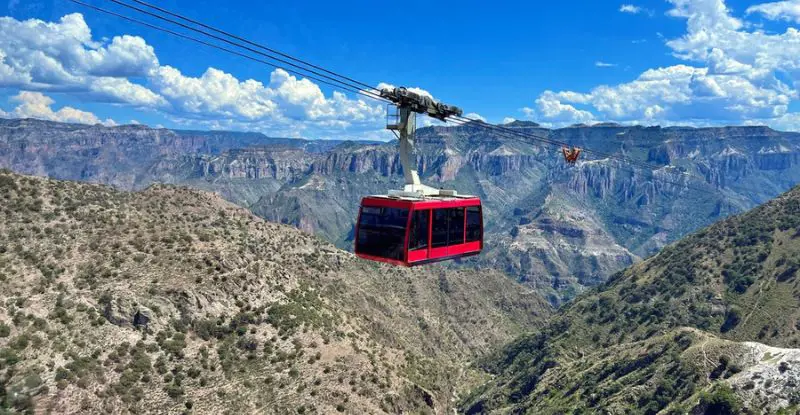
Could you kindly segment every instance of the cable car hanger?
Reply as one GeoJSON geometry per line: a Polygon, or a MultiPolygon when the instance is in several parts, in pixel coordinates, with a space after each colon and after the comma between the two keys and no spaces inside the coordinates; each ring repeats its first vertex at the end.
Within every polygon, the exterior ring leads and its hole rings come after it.
{"type": "Polygon", "coordinates": [[[421,183],[417,169],[415,145],[416,127],[416,116],[418,112],[443,121],[452,116],[461,116],[463,111],[458,107],[434,101],[431,97],[415,93],[403,87],[381,89],[380,96],[392,102],[398,111],[393,115],[387,110],[387,123],[386,128],[394,132],[399,140],[399,153],[405,180],[405,185],[402,191],[389,191],[389,195],[403,197],[449,196],[458,197],[457,190],[436,189],[421,183]]]}
{"type": "Polygon", "coordinates": [[[463,195],[452,189],[438,189],[422,184],[419,177],[415,151],[416,115],[420,113],[444,121],[449,117],[462,116],[461,108],[435,101],[431,97],[412,92],[403,87],[381,89],[380,96],[392,103],[387,109],[387,128],[395,134],[399,141],[399,155],[404,174],[405,184],[402,190],[389,190],[387,195],[365,196],[361,202],[355,230],[354,251],[361,258],[398,265],[412,266],[466,257],[479,254],[483,247],[483,226],[481,201],[479,197],[463,195]],[[397,111],[391,112],[393,106],[397,111]]]}

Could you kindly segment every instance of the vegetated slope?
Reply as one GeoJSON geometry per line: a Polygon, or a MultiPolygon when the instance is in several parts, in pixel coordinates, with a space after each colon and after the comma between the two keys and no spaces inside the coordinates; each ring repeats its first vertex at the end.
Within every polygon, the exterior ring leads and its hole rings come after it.
{"type": "Polygon", "coordinates": [[[498,411],[541,413],[622,411],[628,413],[685,413],[691,409],[714,414],[715,402],[729,409],[770,413],[800,404],[800,349],[795,349],[800,342],[800,186],[747,213],[720,222],[687,237],[649,259],[619,273],[600,288],[577,298],[544,331],[518,339],[481,363],[483,368],[497,375],[463,402],[463,410],[472,413],[498,411]]]}
{"type": "Polygon", "coordinates": [[[3,407],[26,411],[65,413],[176,412],[189,409],[193,413],[364,413],[397,412],[446,413],[459,387],[479,380],[475,372],[464,367],[470,359],[526,330],[536,327],[550,312],[548,303],[497,272],[451,272],[441,268],[401,269],[366,262],[289,226],[268,223],[212,194],[161,185],[136,193],[119,192],[109,187],[21,176],[0,170],[0,401],[3,407]]]}

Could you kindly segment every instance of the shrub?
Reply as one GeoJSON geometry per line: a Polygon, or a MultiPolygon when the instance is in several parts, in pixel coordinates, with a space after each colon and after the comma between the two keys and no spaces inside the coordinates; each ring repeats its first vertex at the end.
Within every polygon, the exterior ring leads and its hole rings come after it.
{"type": "Polygon", "coordinates": [[[726,320],[720,328],[720,332],[725,333],[733,329],[738,325],[741,320],[741,311],[737,306],[733,306],[726,312],[726,320]]]}
{"type": "Polygon", "coordinates": [[[789,364],[785,361],[784,361],[780,363],[779,368],[780,373],[782,374],[788,370],[789,368],[789,364]]]}
{"type": "Polygon", "coordinates": [[[741,404],[737,397],[729,386],[725,385],[720,385],[711,392],[702,393],[699,406],[704,409],[704,414],[733,415],[741,413],[741,404]]]}
{"type": "Polygon", "coordinates": [[[179,386],[172,384],[169,385],[164,388],[166,392],[171,398],[176,399],[182,396],[183,396],[184,392],[183,388],[179,386]]]}
{"type": "Polygon", "coordinates": [[[9,342],[9,346],[14,350],[21,351],[27,348],[30,343],[30,336],[27,334],[21,334],[9,342]]]}

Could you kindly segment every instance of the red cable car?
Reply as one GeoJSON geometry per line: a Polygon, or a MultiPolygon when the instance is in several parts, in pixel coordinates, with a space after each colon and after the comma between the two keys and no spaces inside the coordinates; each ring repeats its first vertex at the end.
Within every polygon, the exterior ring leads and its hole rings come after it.
{"type": "Polygon", "coordinates": [[[483,245],[483,225],[480,199],[475,197],[440,197],[424,199],[384,196],[369,196],[362,199],[355,235],[355,253],[362,258],[399,265],[411,266],[475,255],[481,252],[483,245]]]}
{"type": "Polygon", "coordinates": [[[454,190],[438,189],[421,184],[414,154],[414,147],[417,113],[423,113],[443,121],[448,117],[460,116],[462,112],[459,108],[441,103],[402,88],[381,89],[381,96],[395,103],[398,111],[393,114],[387,112],[387,129],[392,130],[399,140],[399,155],[405,178],[404,190],[391,191],[387,195],[363,197],[355,230],[355,253],[362,258],[399,265],[411,266],[479,254],[483,246],[483,227],[481,201],[477,197],[460,195],[454,190]]]}

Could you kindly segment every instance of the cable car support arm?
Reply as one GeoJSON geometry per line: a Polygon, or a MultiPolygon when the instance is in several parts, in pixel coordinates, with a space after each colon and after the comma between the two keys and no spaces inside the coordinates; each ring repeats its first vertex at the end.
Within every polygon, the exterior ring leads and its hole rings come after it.
{"type": "Polygon", "coordinates": [[[417,169],[417,163],[415,149],[416,123],[416,114],[420,113],[444,121],[451,116],[462,116],[462,110],[457,107],[434,101],[431,97],[415,93],[402,87],[396,88],[385,88],[380,91],[381,97],[389,100],[398,108],[394,120],[387,120],[387,129],[398,132],[400,160],[404,172],[405,184],[403,191],[390,191],[391,196],[408,196],[412,197],[431,196],[457,196],[456,191],[432,188],[421,183],[417,169]]]}

